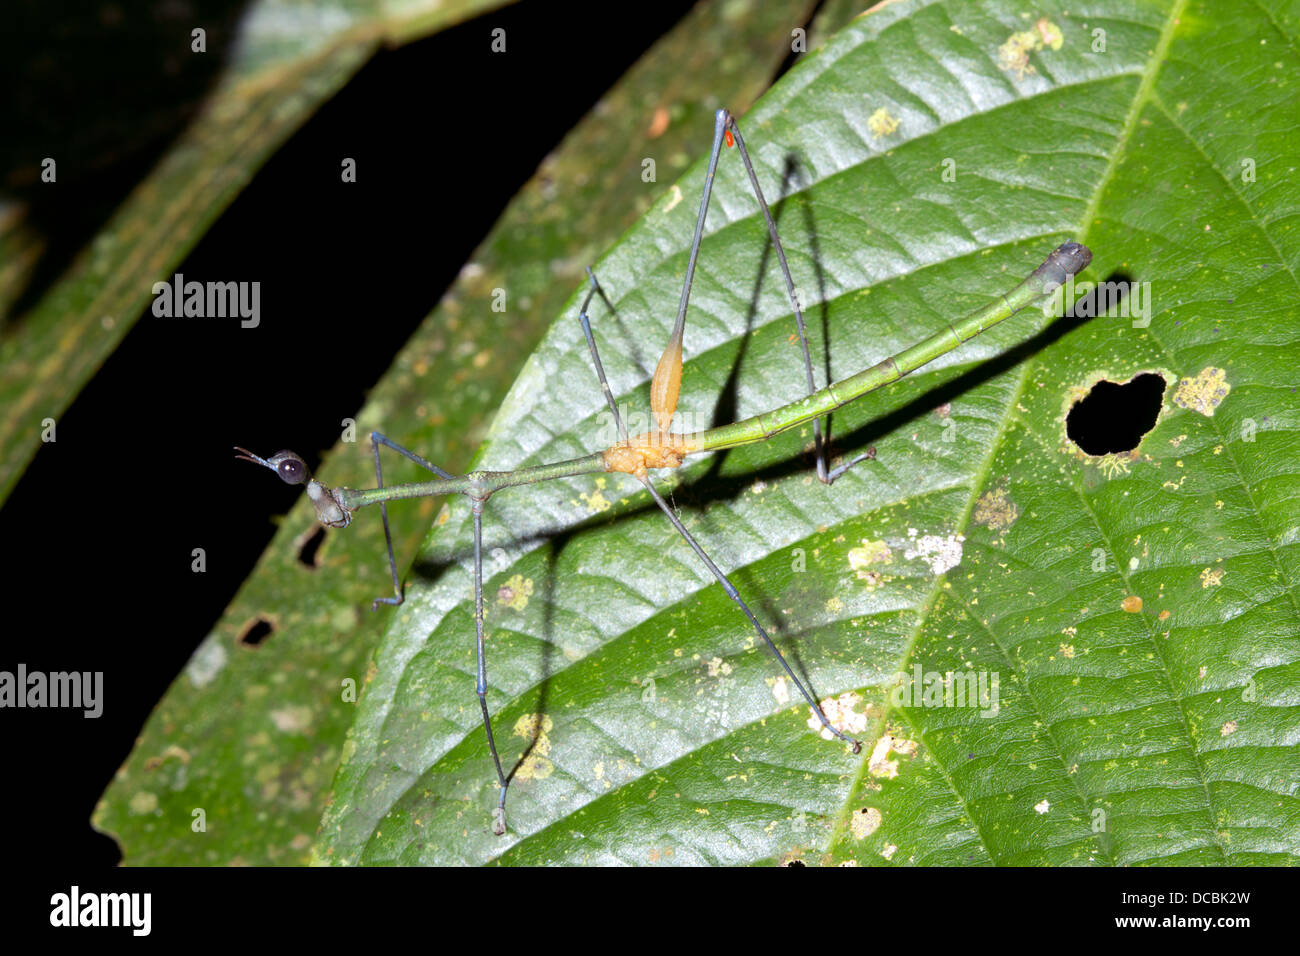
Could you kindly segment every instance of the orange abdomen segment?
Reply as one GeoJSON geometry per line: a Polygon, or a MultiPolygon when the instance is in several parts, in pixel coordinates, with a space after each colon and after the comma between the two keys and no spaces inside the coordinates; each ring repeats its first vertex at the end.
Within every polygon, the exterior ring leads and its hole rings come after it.
{"type": "Polygon", "coordinates": [[[670,341],[659,361],[652,381],[650,396],[651,407],[659,431],[667,431],[672,421],[677,405],[681,384],[683,350],[681,336],[675,336],[670,341]]]}

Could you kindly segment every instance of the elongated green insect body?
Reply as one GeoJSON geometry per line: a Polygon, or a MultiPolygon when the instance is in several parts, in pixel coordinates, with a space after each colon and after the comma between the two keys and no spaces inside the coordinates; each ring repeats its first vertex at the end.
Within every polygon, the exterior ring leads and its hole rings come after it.
{"type": "Polygon", "coordinates": [[[684,443],[694,452],[722,449],[761,441],[777,433],[822,416],[919,368],[1007,318],[1050,295],[1071,276],[1083,270],[1091,260],[1091,250],[1076,242],[1067,242],[1060,246],[1022,283],[989,305],[977,310],[924,340],[865,370],[782,407],[735,423],[684,437],[684,443]]]}
{"type": "Polygon", "coordinates": [[[724,426],[697,433],[672,436],[672,448],[682,454],[662,455],[662,435],[636,436],[601,453],[554,463],[527,467],[509,472],[475,472],[454,478],[360,490],[338,488],[334,497],[349,512],[366,505],[396,499],[460,493],[483,498],[502,488],[603,471],[623,471],[634,474],[658,467],[675,467],[685,455],[755,443],[819,417],[896,380],[948,352],[996,324],[1051,295],[1067,278],[1082,271],[1091,262],[1092,252],[1079,242],[1066,242],[1053,251],[1027,279],[989,305],[975,311],[924,340],[852,376],[774,410],[724,426]]]}

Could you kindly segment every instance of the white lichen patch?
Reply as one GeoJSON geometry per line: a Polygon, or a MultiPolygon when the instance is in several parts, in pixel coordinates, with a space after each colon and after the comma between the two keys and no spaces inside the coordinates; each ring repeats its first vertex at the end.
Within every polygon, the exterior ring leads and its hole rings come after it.
{"type": "Polygon", "coordinates": [[[1222,725],[1220,732],[1222,737],[1227,737],[1238,730],[1238,723],[1235,721],[1229,721],[1222,725]]]}
{"type": "Polygon", "coordinates": [[[777,702],[782,705],[788,704],[790,699],[790,693],[785,677],[778,677],[773,680],[771,687],[773,695],[777,702]]]}
{"type": "Polygon", "coordinates": [[[906,756],[913,756],[918,748],[916,742],[889,734],[885,734],[877,741],[872,750],[868,765],[869,772],[874,776],[889,779],[897,777],[899,766],[898,760],[890,759],[891,754],[906,756]]]}
{"type": "Polygon", "coordinates": [[[664,207],[664,213],[671,212],[683,199],[683,193],[679,185],[673,184],[670,188],[668,201],[664,207]]]}
{"type": "Polygon", "coordinates": [[[1201,588],[1206,589],[1220,586],[1225,572],[1223,568],[1213,569],[1206,567],[1200,573],[1201,588]]]}
{"type": "Polygon", "coordinates": [[[908,560],[920,558],[928,564],[933,574],[939,575],[957,566],[962,559],[964,536],[959,534],[941,535],[919,535],[916,528],[908,528],[909,545],[904,553],[904,558],[908,560]]]}
{"type": "Polygon", "coordinates": [[[158,798],[154,793],[147,791],[141,791],[132,796],[128,803],[129,810],[132,814],[139,815],[151,814],[157,811],[159,803],[158,798]]]}
{"type": "MultiPolygon", "coordinates": [[[[863,701],[860,695],[850,690],[836,697],[826,698],[819,703],[828,721],[840,732],[851,736],[864,732],[867,724],[867,715],[855,708],[863,701]]],[[[833,734],[822,723],[815,712],[809,707],[810,713],[807,723],[810,729],[819,731],[822,738],[829,741],[835,739],[833,734]]]]}
{"type": "Polygon", "coordinates": [[[311,708],[304,705],[285,707],[270,712],[271,720],[279,731],[287,733],[303,733],[311,727],[313,714],[311,708]]]}
{"type": "Polygon", "coordinates": [[[1189,409],[1211,418],[1216,409],[1230,391],[1231,385],[1227,382],[1225,370],[1208,365],[1195,378],[1187,377],[1181,378],[1173,398],[1174,403],[1180,407],[1189,409]]]}
{"type": "Polygon", "coordinates": [[[850,821],[850,831],[855,839],[861,840],[877,830],[882,821],[882,814],[877,808],[872,807],[860,809],[853,814],[850,821]]]}
{"type": "Polygon", "coordinates": [[[227,659],[227,652],[219,641],[210,640],[198,650],[186,666],[185,673],[194,687],[200,688],[210,683],[225,666],[227,659]]]}
{"type": "Polygon", "coordinates": [[[1040,814],[1046,814],[1050,809],[1050,802],[1046,799],[1044,799],[1034,806],[1034,810],[1040,814]]]}

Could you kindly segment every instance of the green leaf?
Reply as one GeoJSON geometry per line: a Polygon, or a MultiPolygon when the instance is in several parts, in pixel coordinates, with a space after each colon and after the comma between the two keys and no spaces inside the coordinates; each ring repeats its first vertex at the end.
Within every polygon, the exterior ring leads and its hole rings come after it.
{"type": "MultiPolygon", "coordinates": [[[[151,300],[153,283],[169,276],[270,155],[368,60],[381,44],[415,39],[501,4],[501,0],[385,2],[381,0],[331,0],[303,5],[261,0],[243,13],[227,64],[196,116],[93,240],[28,313],[0,326],[0,401],[7,413],[0,421],[0,503],[7,497],[40,444],[45,419],[58,417],[117,346],[151,300]]],[[[0,314],[13,306],[47,242],[28,228],[19,205],[0,204],[0,314]]],[[[227,52],[215,49],[204,55],[225,57],[227,52]]],[[[180,49],[189,49],[187,27],[180,49]]]]}
{"type": "MultiPolygon", "coordinates": [[[[1149,327],[1117,312],[1080,323],[1024,314],[834,416],[834,434],[845,455],[875,444],[879,455],[827,488],[812,478],[808,429],[659,476],[686,523],[748,598],[820,697],[845,705],[867,745],[859,758],[809,729],[809,714],[729,601],[632,481],[616,474],[505,490],[485,512],[489,703],[502,756],[513,773],[505,838],[490,834],[496,785],[475,701],[468,506],[457,500],[417,563],[406,602],[380,645],[316,850],[325,862],[693,863],[804,862],[1053,864],[1284,863],[1300,856],[1297,744],[1300,656],[1297,364],[1297,190],[1289,109],[1300,77],[1296,2],[1094,2],[1087,15],[993,0],[982,4],[897,2],[855,22],[787,75],[741,122],[779,222],[809,316],[814,348],[839,379],[906,346],[1014,284],[1063,239],[1083,240],[1096,254],[1086,279],[1127,273],[1149,311],[1149,327]],[[1120,382],[1149,369],[1167,378],[1158,422],[1132,454],[1092,459],[1067,438],[1064,413],[1101,376],[1120,382]],[[999,677],[997,707],[932,707],[890,694],[912,668],[999,677]],[[1227,394],[1195,383],[1224,371],[1227,394]],[[777,187],[792,154],[798,171],[786,190],[777,187]]],[[[691,305],[679,422],[684,427],[748,416],[799,396],[802,378],[789,305],[735,155],[722,158],[691,305]]],[[[592,313],[605,367],[619,401],[647,410],[646,384],[674,314],[703,173],[699,165],[596,265],[618,313],[592,313]]],[[[576,456],[609,441],[600,392],[573,322],[574,296],[506,399],[477,464],[498,469],[576,456]]]]}
{"type": "MultiPolygon", "coordinates": [[[[385,616],[370,614],[369,601],[389,587],[379,515],[368,513],[342,534],[329,533],[310,569],[295,557],[302,542],[318,527],[305,498],[287,517],[254,573],[150,718],[136,747],[97,806],[93,823],[120,840],[127,864],[304,862],[355,707],[341,699],[344,678],[362,683],[385,616]],[[275,632],[254,650],[240,644],[240,635],[260,619],[273,623],[275,632]],[[200,856],[190,830],[191,810],[201,806],[209,813],[200,856]]],[[[700,4],[634,66],[560,145],[511,204],[459,278],[401,353],[358,417],[359,436],[379,428],[448,468],[463,467],[477,443],[487,412],[501,401],[516,372],[600,249],[612,242],[665,185],[642,182],[642,158],[657,157],[661,171],[679,170],[707,148],[695,129],[716,98],[747,105],[767,86],[785,54],[791,12],[766,5],[700,4]],[[492,289],[504,285],[521,308],[492,312],[492,289]],[[660,108],[667,125],[646,139],[660,108]]],[[[363,485],[374,481],[369,456],[357,443],[338,443],[320,477],[329,482],[363,485]]],[[[392,508],[398,558],[412,553],[434,519],[434,502],[392,508]]],[[[407,463],[387,461],[387,480],[414,480],[422,473],[407,463]]]]}

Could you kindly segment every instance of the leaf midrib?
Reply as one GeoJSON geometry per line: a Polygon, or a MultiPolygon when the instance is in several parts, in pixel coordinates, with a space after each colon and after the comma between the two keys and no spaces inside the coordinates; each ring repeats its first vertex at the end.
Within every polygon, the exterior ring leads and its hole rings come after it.
{"type": "MultiPolygon", "coordinates": [[[[1160,37],[1136,90],[1107,167],[1095,187],[1080,223],[1079,241],[1086,243],[1103,194],[1128,146],[1142,110],[1151,96],[1155,81],[1165,60],[1178,20],[1188,0],[1177,0],[1163,25],[1160,37]]],[[[958,534],[968,531],[975,503],[1009,426],[1016,417],[1015,409],[1029,375],[1037,360],[1032,357],[1021,364],[1019,377],[996,433],[974,476],[966,505],[956,524],[958,534]]],[[[857,777],[847,794],[825,850],[830,853],[848,831],[847,823],[861,782],[867,770],[869,758],[864,757],[857,777]]],[[[923,604],[924,609],[899,660],[898,669],[903,668],[928,620],[934,601],[946,578],[945,574],[936,576],[923,604]]],[[[987,857],[996,864],[997,858],[989,841],[981,830],[978,817],[970,813],[965,797],[954,784],[948,771],[936,757],[936,762],[946,783],[980,838],[987,857]]],[[[905,712],[886,702],[876,722],[877,729],[883,728],[890,714],[896,714],[918,731],[917,739],[925,743],[925,734],[916,727],[905,712]]],[[[1065,756],[1053,736],[1053,748],[1061,764],[1065,766],[1065,756]]]]}

